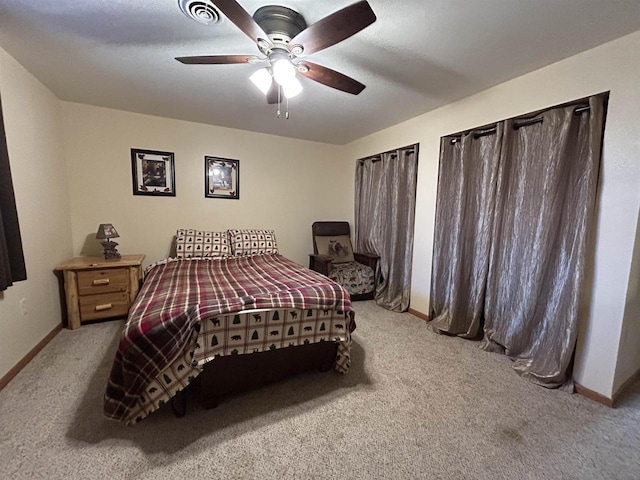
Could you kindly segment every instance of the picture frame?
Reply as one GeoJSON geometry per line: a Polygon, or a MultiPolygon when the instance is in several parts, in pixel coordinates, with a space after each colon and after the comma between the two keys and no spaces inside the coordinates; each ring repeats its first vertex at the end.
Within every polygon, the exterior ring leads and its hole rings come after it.
{"type": "Polygon", "coordinates": [[[205,198],[239,199],[239,160],[218,157],[204,156],[205,180],[205,198]]]}
{"type": "Polygon", "coordinates": [[[133,195],[168,196],[176,196],[175,185],[175,177],[174,152],[167,152],[151,150],[146,150],[131,148],[131,155],[133,195]]]}

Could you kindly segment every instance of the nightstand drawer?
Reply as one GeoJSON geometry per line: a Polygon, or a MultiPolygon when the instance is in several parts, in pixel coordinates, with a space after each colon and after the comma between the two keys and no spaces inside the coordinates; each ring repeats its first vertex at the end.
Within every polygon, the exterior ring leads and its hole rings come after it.
{"type": "Polygon", "coordinates": [[[128,293],[124,292],[80,297],[79,301],[80,315],[82,321],[119,316],[126,316],[130,305],[128,293]]]}
{"type": "Polygon", "coordinates": [[[78,280],[78,292],[80,296],[88,295],[92,295],[111,292],[126,292],[128,289],[128,270],[124,268],[114,268],[111,269],[79,271],[77,274],[78,280]]]}

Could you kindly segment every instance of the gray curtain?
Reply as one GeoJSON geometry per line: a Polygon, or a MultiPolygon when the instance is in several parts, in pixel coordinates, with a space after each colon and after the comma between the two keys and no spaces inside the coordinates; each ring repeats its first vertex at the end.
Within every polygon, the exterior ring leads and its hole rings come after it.
{"type": "Polygon", "coordinates": [[[9,162],[2,112],[1,99],[0,101],[0,291],[5,290],[16,281],[26,280],[26,272],[16,206],[9,162]]]}
{"type": "Polygon", "coordinates": [[[409,306],[410,296],[416,185],[417,181],[418,144],[356,161],[355,201],[355,235],[356,251],[371,252],[380,256],[376,274],[377,284],[375,298],[377,304],[387,309],[399,312],[406,311],[409,306]]]}
{"type": "Polygon", "coordinates": [[[515,120],[506,121],[502,157],[499,168],[496,198],[496,209],[485,305],[485,338],[482,344],[486,350],[503,352],[513,360],[516,371],[536,383],[551,387],[560,386],[571,380],[567,373],[575,348],[579,307],[583,290],[588,257],[589,233],[594,225],[594,213],[604,122],[604,95],[589,98],[590,111],[577,114],[575,105],[551,109],[536,116],[543,121],[519,129],[515,120]]]}
{"type": "Polygon", "coordinates": [[[594,227],[594,216],[607,94],[594,97],[540,112],[529,118],[509,119],[496,125],[495,130],[479,130],[466,133],[452,146],[451,137],[442,139],[438,187],[431,288],[430,327],[436,331],[471,338],[483,335],[482,348],[508,355],[518,373],[536,383],[550,387],[571,386],[569,370],[575,348],[579,310],[582,304],[588,263],[592,257],[590,233],[594,227]]]}
{"type": "Polygon", "coordinates": [[[493,128],[474,130],[454,139],[443,137],[441,143],[434,240],[430,302],[430,328],[437,332],[457,335],[467,338],[477,338],[481,333],[482,321],[495,203],[495,187],[502,142],[503,126],[502,122],[493,128]]]}

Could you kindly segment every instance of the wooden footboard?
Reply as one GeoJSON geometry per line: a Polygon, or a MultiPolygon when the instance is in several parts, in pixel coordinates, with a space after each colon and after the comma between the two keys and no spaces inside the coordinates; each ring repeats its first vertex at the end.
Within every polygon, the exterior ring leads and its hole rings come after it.
{"type": "Polygon", "coordinates": [[[323,371],[333,370],[336,361],[337,343],[333,342],[320,342],[249,354],[221,356],[205,364],[203,372],[195,380],[199,383],[200,401],[205,408],[213,408],[218,405],[222,397],[251,389],[311,370],[316,369],[323,371]]]}

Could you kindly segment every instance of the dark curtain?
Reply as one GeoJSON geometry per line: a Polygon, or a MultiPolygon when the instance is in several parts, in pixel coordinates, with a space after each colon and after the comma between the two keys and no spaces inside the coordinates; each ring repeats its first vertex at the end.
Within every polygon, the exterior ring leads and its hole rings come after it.
{"type": "Polygon", "coordinates": [[[401,312],[408,310],[410,295],[416,186],[417,182],[418,144],[357,161],[356,168],[355,200],[355,225],[356,251],[371,252],[380,256],[376,274],[377,284],[375,298],[377,304],[389,310],[401,312]]]}
{"type": "Polygon", "coordinates": [[[2,112],[2,105],[0,99],[0,291],[5,290],[15,282],[26,279],[26,269],[24,260],[16,206],[9,162],[2,112]]]}
{"type": "Polygon", "coordinates": [[[513,360],[516,371],[536,383],[551,387],[561,386],[570,379],[567,373],[575,347],[579,309],[588,259],[589,232],[594,227],[594,214],[604,122],[604,95],[589,98],[590,110],[577,114],[575,105],[551,109],[536,116],[543,121],[519,128],[516,120],[506,121],[502,158],[499,169],[496,199],[496,211],[485,307],[484,349],[503,352],[513,360]]]}
{"type": "Polygon", "coordinates": [[[495,206],[495,187],[502,142],[503,126],[501,122],[495,128],[474,130],[454,139],[442,137],[441,144],[434,241],[430,303],[430,328],[437,332],[457,335],[467,338],[475,338],[481,334],[483,309],[495,206]]]}

